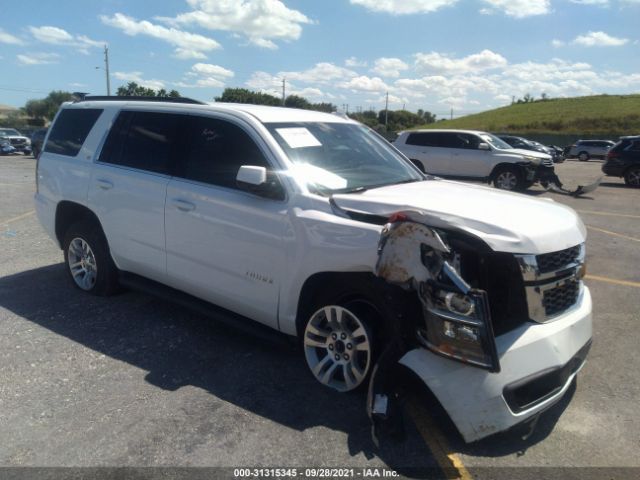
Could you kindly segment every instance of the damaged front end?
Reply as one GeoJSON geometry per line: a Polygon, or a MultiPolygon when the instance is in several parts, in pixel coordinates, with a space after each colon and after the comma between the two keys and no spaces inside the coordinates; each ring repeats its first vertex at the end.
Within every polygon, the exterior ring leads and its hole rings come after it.
{"type": "Polygon", "coordinates": [[[440,356],[493,372],[500,372],[500,366],[492,324],[487,291],[473,286],[464,276],[465,271],[476,281],[483,261],[478,253],[483,247],[473,243],[474,239],[450,238],[447,232],[429,227],[410,218],[410,213],[394,214],[383,228],[378,248],[378,258],[375,273],[388,284],[399,287],[406,291],[415,292],[421,305],[421,318],[414,318],[411,326],[413,337],[401,342],[391,342],[381,356],[371,377],[368,400],[368,411],[373,426],[372,433],[376,444],[380,433],[399,431],[398,407],[399,397],[394,381],[397,362],[408,349],[419,345],[440,356]]]}

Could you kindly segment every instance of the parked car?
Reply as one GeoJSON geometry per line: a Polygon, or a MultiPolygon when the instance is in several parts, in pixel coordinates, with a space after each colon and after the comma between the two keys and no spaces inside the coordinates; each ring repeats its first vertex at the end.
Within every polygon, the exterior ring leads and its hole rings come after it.
{"type": "Polygon", "coordinates": [[[540,180],[544,180],[554,173],[553,163],[549,155],[535,151],[516,149],[494,135],[485,132],[469,130],[414,130],[401,132],[393,145],[404,154],[424,172],[440,176],[480,179],[493,183],[496,188],[507,190],[524,190],[540,180]]]}
{"type": "Polygon", "coordinates": [[[496,135],[501,139],[514,148],[519,149],[534,151],[547,154],[551,157],[555,164],[556,161],[556,151],[537,142],[521,137],[509,135],[496,135]]]}
{"type": "Polygon", "coordinates": [[[564,150],[563,148],[555,145],[547,145],[548,148],[552,150],[555,154],[554,163],[561,163],[565,161],[564,150]]]}
{"type": "Polygon", "coordinates": [[[0,139],[0,155],[7,155],[12,154],[16,152],[16,149],[12,146],[8,140],[1,138],[0,139]]]}
{"type": "Polygon", "coordinates": [[[27,155],[31,153],[31,142],[29,138],[23,135],[15,129],[11,128],[0,128],[0,139],[5,139],[15,148],[17,152],[21,152],[27,155]]]}
{"type": "Polygon", "coordinates": [[[606,161],[602,168],[603,173],[609,176],[623,177],[626,184],[632,187],[640,188],[640,136],[629,136],[625,137],[621,137],[620,141],[613,146],[607,154],[606,161]]]}
{"type": "MultiPolygon", "coordinates": [[[[86,99],[61,105],[37,164],[35,206],[41,224],[62,251],[70,283],[87,294],[110,295],[121,285],[142,289],[192,306],[233,324],[258,325],[298,338],[311,374],[321,384],[343,393],[370,385],[368,407],[374,421],[384,421],[394,400],[379,377],[401,365],[415,372],[435,394],[467,442],[533,419],[563,397],[585,361],[592,334],[590,292],[582,280],[585,258],[585,227],[576,212],[555,202],[426,176],[380,136],[357,122],[321,112],[229,103],[202,104],[185,98],[168,101],[100,100],[86,99]]],[[[511,168],[511,156],[520,155],[506,151],[504,161],[511,168]]],[[[487,144],[500,142],[482,134],[487,144]]],[[[492,145],[486,159],[497,155],[492,145]]]]}
{"type": "Polygon", "coordinates": [[[577,158],[581,161],[587,161],[591,158],[604,158],[611,147],[615,146],[614,142],[607,140],[579,140],[574,144],[573,144],[569,150],[568,157],[573,158],[577,158]]]}
{"type": "Polygon", "coordinates": [[[47,133],[48,129],[47,128],[43,128],[34,131],[31,136],[31,144],[32,148],[33,156],[37,158],[41,152],[43,143],[47,133]]]}

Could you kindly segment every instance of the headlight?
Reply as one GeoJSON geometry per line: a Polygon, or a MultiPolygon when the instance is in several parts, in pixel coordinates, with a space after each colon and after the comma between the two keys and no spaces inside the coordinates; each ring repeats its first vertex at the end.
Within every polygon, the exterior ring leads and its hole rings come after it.
{"type": "Polygon", "coordinates": [[[422,342],[429,350],[440,355],[495,372],[501,371],[497,354],[488,305],[488,298],[485,291],[470,288],[445,261],[446,266],[442,271],[449,278],[453,277],[451,283],[442,283],[432,280],[422,283],[420,294],[424,308],[425,328],[418,334],[422,342]]]}

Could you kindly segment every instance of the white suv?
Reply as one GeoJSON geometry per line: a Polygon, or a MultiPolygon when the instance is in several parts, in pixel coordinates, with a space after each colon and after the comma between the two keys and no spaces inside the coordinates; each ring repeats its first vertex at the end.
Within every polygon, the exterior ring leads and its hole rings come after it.
{"type": "Polygon", "coordinates": [[[63,105],[49,131],[38,163],[35,202],[41,224],[64,252],[66,267],[75,286],[88,293],[107,295],[125,284],[199,307],[220,318],[239,323],[251,320],[298,338],[311,372],[320,383],[342,392],[370,384],[369,409],[374,419],[383,419],[393,398],[380,374],[398,362],[416,373],[433,392],[467,441],[473,441],[532,418],[561,398],[584,362],[591,338],[591,296],[582,281],[585,229],[574,210],[556,203],[425,176],[383,139],[363,125],[330,114],[273,107],[214,103],[121,101],[86,99],[63,105]]]}
{"type": "Polygon", "coordinates": [[[550,155],[539,152],[514,148],[496,136],[486,132],[471,130],[413,130],[401,132],[393,144],[425,173],[441,176],[483,180],[494,183],[495,187],[507,190],[524,190],[538,181],[544,182],[554,179],[553,162],[550,155]]]}

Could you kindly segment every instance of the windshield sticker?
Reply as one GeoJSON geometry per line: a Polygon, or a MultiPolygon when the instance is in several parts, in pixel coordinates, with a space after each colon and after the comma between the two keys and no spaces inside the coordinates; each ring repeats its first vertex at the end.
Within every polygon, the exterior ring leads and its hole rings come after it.
{"type": "Polygon", "coordinates": [[[282,128],[276,129],[277,133],[282,137],[289,146],[291,148],[317,147],[322,145],[314,135],[306,128],[302,127],[303,128],[282,128]]]}

